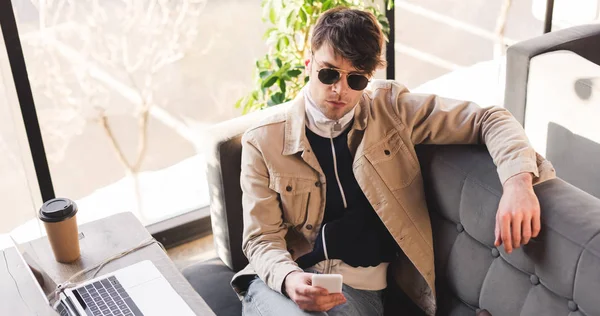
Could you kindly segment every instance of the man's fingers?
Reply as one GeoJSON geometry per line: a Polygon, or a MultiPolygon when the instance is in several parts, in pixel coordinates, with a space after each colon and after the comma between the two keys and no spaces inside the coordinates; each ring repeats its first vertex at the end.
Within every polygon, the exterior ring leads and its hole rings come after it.
{"type": "Polygon", "coordinates": [[[327,295],[327,290],[323,289],[324,288],[315,287],[307,285],[302,284],[296,288],[296,294],[303,296],[314,297],[314,296],[323,295],[327,295]]]}
{"type": "Polygon", "coordinates": [[[495,238],[494,245],[495,247],[499,247],[501,245],[500,222],[497,216],[495,226],[495,238]]]}
{"type": "Polygon", "coordinates": [[[323,311],[327,311],[338,305],[345,303],[346,301],[345,297],[341,294],[329,294],[331,295],[319,296],[315,297],[303,296],[299,297],[296,302],[301,309],[308,311],[317,311],[321,312],[323,311]]]}
{"type": "Polygon", "coordinates": [[[519,248],[521,244],[521,236],[522,238],[521,232],[523,217],[522,213],[517,213],[513,215],[513,216],[511,224],[512,228],[512,240],[513,244],[512,245],[514,249],[519,248]]]}
{"type": "Polygon", "coordinates": [[[531,221],[532,231],[532,237],[537,237],[541,229],[540,215],[540,211],[538,209],[538,211],[534,213],[531,221]]]}
{"type": "Polygon", "coordinates": [[[330,303],[334,303],[345,298],[340,294],[329,294],[331,295],[318,296],[314,298],[314,300],[315,304],[320,305],[325,305],[330,303]]]}
{"type": "Polygon", "coordinates": [[[504,246],[507,253],[511,253],[512,251],[512,245],[511,222],[511,217],[510,213],[506,213],[501,216],[501,235],[504,246]]]}
{"type": "Polygon", "coordinates": [[[321,296],[315,299],[315,305],[319,307],[321,311],[322,310],[325,311],[330,309],[346,301],[344,296],[340,294],[333,294],[325,296],[321,296]]]}
{"type": "Polygon", "coordinates": [[[523,245],[528,244],[532,235],[532,220],[531,216],[527,216],[523,219],[522,224],[522,239],[521,244],[523,245]]]}

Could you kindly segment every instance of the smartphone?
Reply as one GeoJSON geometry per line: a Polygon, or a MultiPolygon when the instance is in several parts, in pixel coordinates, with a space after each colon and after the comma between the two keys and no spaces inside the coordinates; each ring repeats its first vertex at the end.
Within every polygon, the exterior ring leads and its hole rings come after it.
{"type": "Polygon", "coordinates": [[[330,294],[335,293],[342,293],[343,278],[341,274],[312,274],[312,286],[320,287],[326,289],[330,294]]]}

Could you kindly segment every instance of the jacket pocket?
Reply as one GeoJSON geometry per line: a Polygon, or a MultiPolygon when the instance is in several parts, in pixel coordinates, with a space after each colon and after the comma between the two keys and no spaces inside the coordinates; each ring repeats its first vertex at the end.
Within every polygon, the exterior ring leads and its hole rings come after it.
{"type": "Polygon", "coordinates": [[[302,179],[291,176],[276,175],[272,175],[269,186],[272,190],[276,191],[279,195],[280,202],[283,213],[283,222],[292,226],[301,226],[306,222],[308,215],[308,208],[311,195],[311,191],[315,185],[316,180],[302,179]]]}
{"type": "Polygon", "coordinates": [[[391,191],[407,187],[412,182],[419,172],[419,167],[417,162],[400,136],[397,130],[394,130],[385,137],[385,138],[369,148],[365,153],[366,157],[373,166],[378,174],[391,191]]]}

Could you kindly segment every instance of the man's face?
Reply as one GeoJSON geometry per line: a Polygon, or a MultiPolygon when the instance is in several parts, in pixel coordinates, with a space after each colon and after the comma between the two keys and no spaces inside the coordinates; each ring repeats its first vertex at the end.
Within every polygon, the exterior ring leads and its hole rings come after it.
{"type": "Polygon", "coordinates": [[[318,50],[314,51],[307,66],[307,70],[311,78],[309,86],[310,92],[313,100],[317,106],[326,117],[333,120],[338,120],[350,111],[359,101],[363,92],[351,89],[348,85],[347,78],[348,74],[361,74],[369,78],[366,74],[360,72],[347,60],[338,55],[336,56],[332,47],[325,42],[318,50]],[[319,70],[325,68],[332,68],[340,71],[342,77],[337,82],[328,85],[321,82],[318,77],[319,70]]]}

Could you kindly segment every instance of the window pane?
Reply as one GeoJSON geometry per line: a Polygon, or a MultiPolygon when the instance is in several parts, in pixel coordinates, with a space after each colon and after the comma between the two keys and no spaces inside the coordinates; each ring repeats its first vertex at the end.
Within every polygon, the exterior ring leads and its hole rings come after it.
{"type": "Polygon", "coordinates": [[[3,38],[0,32],[0,153],[0,200],[2,204],[0,211],[0,234],[14,233],[16,238],[20,240],[31,239],[40,236],[40,227],[35,219],[37,206],[41,205],[41,197],[38,190],[21,114],[3,38]]]}
{"type": "Polygon", "coordinates": [[[217,1],[195,0],[163,1],[13,1],[13,2],[56,194],[76,200],[80,208],[79,221],[83,222],[125,211],[132,211],[147,225],[209,204],[205,174],[205,129],[214,123],[240,115],[240,111],[234,108],[235,101],[251,90],[254,61],[266,52],[261,36],[264,32],[259,1],[217,1]]]}
{"type": "MultiPolygon", "coordinates": [[[[505,48],[511,45],[543,34],[546,5],[546,0],[527,0],[523,1],[505,0],[484,1],[476,0],[455,1],[433,0],[397,0],[395,4],[395,14],[396,28],[395,49],[396,79],[415,91],[435,93],[454,98],[473,100],[483,105],[503,105],[505,71],[505,48]]],[[[553,30],[598,21],[599,0],[571,1],[567,0],[555,0],[553,30]]]]}

